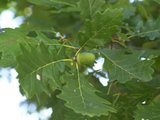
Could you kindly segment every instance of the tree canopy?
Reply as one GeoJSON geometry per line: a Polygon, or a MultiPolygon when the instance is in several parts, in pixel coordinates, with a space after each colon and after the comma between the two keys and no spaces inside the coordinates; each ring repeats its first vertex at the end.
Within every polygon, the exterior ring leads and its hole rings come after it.
{"type": "Polygon", "coordinates": [[[160,8],[160,0],[135,0],[133,3],[128,0],[10,0],[6,1],[4,0],[0,2],[0,11],[10,9],[15,12],[16,16],[25,16],[24,23],[19,27],[14,29],[8,28],[1,29],[0,36],[0,67],[10,67],[15,68],[18,73],[17,77],[19,80],[21,93],[26,96],[29,102],[35,102],[38,106],[37,111],[44,107],[52,107],[53,113],[49,120],[160,120],[160,106],[160,8]],[[104,58],[103,69],[95,70],[93,67],[96,62],[95,58],[104,58]],[[109,79],[107,87],[99,81],[100,77],[109,79]]]}

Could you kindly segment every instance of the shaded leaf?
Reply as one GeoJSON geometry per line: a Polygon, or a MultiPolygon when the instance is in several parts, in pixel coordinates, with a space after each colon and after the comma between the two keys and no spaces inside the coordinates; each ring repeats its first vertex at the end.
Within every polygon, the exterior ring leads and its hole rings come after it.
{"type": "Polygon", "coordinates": [[[160,4],[160,0],[153,0],[156,2],[160,4]]]}
{"type": "Polygon", "coordinates": [[[54,112],[52,114],[52,118],[51,116],[50,120],[104,120],[107,118],[103,116],[104,117],[93,117],[83,116],[85,115],[75,113],[74,111],[70,109],[65,106],[63,101],[59,99],[57,99],[57,101],[55,105],[53,107],[54,112]]]}
{"type": "Polygon", "coordinates": [[[28,1],[37,5],[49,6],[53,6],[53,2],[50,0],[28,0],[28,1]]]}
{"type": "Polygon", "coordinates": [[[106,120],[106,118],[104,119],[101,117],[90,117],[79,114],[75,113],[75,112],[69,109],[66,111],[65,118],[64,120],[106,120]]]}
{"type": "MultiPolygon", "coordinates": [[[[63,72],[64,70],[64,61],[62,54],[58,55],[56,49],[49,51],[48,47],[46,47],[42,42],[40,45],[36,46],[31,46],[29,51],[22,45],[21,44],[22,55],[21,55],[17,57],[18,65],[17,69],[19,76],[18,74],[19,81],[25,93],[29,98],[33,96],[42,92],[44,92],[50,95],[50,92],[48,87],[49,85],[52,90],[58,89],[56,88],[60,87],[61,83],[59,80],[59,78],[62,70],[63,72]]],[[[72,60],[67,60],[70,61],[72,60]]]]}
{"type": "Polygon", "coordinates": [[[112,80],[117,80],[122,83],[126,83],[124,82],[131,80],[133,78],[146,82],[146,81],[150,81],[152,78],[153,69],[151,67],[153,63],[153,61],[151,60],[143,60],[142,62],[141,57],[142,53],[140,52],[135,52],[132,54],[125,54],[125,51],[121,50],[104,50],[100,52],[102,53],[102,54],[105,59],[105,63],[104,65],[105,71],[106,69],[109,74],[109,79],[112,80]]]}
{"type": "Polygon", "coordinates": [[[86,47],[93,48],[97,46],[104,46],[106,42],[107,43],[111,41],[111,38],[114,33],[115,35],[117,31],[118,33],[118,27],[119,25],[120,27],[122,18],[121,9],[108,9],[101,13],[97,13],[93,18],[91,21],[87,20],[85,22],[83,27],[78,35],[79,44],[83,47],[86,47]]]}
{"type": "Polygon", "coordinates": [[[139,33],[141,37],[147,37],[151,40],[153,40],[157,38],[160,38],[160,17],[156,20],[148,20],[142,29],[142,33],[139,33]]]}
{"type": "Polygon", "coordinates": [[[160,118],[160,113],[159,115],[160,111],[159,107],[160,109],[160,103],[152,103],[148,105],[144,105],[138,106],[138,110],[136,110],[136,113],[134,117],[135,117],[135,120],[140,120],[144,119],[145,120],[159,120],[160,118]]]}
{"type": "Polygon", "coordinates": [[[76,4],[79,0],[28,0],[29,2],[39,5],[41,5],[50,7],[54,7],[55,3],[61,4],[64,5],[75,6],[76,4]]]}
{"type": "Polygon", "coordinates": [[[52,116],[53,116],[52,119],[49,120],[65,120],[65,116],[64,116],[66,112],[66,107],[64,105],[63,100],[62,102],[59,98],[56,104],[55,104],[53,108],[54,109],[54,113],[53,111],[52,116]]]}
{"type": "Polygon", "coordinates": [[[27,39],[25,34],[26,34],[24,30],[20,29],[11,29],[7,28],[9,29],[4,29],[4,32],[0,33],[0,52],[2,52],[2,54],[0,62],[0,66],[9,67],[7,66],[11,67],[15,67],[16,65],[15,57],[16,55],[17,54],[21,52],[19,47],[19,43],[23,43],[24,44],[28,42],[29,40],[27,39]]]}

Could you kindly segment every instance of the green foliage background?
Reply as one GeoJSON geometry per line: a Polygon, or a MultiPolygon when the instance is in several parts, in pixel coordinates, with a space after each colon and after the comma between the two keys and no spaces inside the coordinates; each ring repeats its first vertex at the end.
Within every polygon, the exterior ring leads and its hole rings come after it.
{"type": "Polygon", "coordinates": [[[25,22],[17,29],[4,28],[0,34],[0,63],[1,67],[11,67],[17,69],[21,93],[27,97],[29,102],[37,102],[38,110],[44,107],[52,107],[54,112],[49,120],[143,120],[160,120],[160,106],[160,25],[160,0],[147,0],[141,1],[135,0],[132,4],[127,0],[10,0],[6,1],[4,0],[0,2],[0,11],[10,8],[14,9],[17,15],[25,16],[25,22]],[[87,65],[79,66],[76,61],[76,56],[82,52],[90,52],[96,55],[96,58],[103,57],[105,61],[103,66],[103,70],[94,70],[93,65],[87,65]],[[103,86],[99,81],[98,76],[104,77],[106,72],[108,73],[109,81],[107,86],[103,86]],[[92,69],[92,72],[86,74],[88,68],[92,69]],[[56,37],[56,32],[60,32],[60,36],[56,37]]]}

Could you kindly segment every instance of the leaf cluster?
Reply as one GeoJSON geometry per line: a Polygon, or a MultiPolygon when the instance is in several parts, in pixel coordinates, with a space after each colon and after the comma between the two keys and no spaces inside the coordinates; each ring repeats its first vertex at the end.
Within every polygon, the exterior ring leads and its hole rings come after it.
{"type": "Polygon", "coordinates": [[[14,7],[17,16],[21,15],[25,16],[25,21],[19,28],[13,29],[5,28],[0,34],[0,63],[1,67],[14,67],[18,73],[17,77],[19,80],[21,93],[26,96],[29,102],[35,102],[39,109],[46,107],[50,107],[54,110],[50,120],[135,120],[147,119],[152,120],[159,120],[159,98],[160,74],[160,21],[159,0],[147,1],[140,1],[136,0],[132,3],[126,0],[28,0],[22,1],[0,2],[7,8],[13,2],[17,3],[14,7]],[[83,52],[88,52],[95,54],[96,58],[104,58],[104,63],[101,70],[94,69],[93,65],[87,65],[79,66],[77,63],[77,55],[83,52]],[[103,86],[99,80],[103,77],[108,82],[108,86],[103,86]]]}

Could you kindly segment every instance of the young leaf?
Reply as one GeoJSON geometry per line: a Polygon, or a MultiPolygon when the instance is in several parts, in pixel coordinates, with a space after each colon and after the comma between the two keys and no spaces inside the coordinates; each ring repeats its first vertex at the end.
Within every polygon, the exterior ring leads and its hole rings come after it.
{"type": "Polygon", "coordinates": [[[112,80],[117,80],[122,83],[124,83],[132,79],[133,78],[146,82],[146,81],[150,81],[152,78],[153,69],[151,67],[153,63],[153,61],[151,60],[140,60],[142,52],[136,52],[132,54],[124,54],[126,53],[122,50],[102,50],[101,53],[105,59],[104,68],[105,69],[108,71],[109,75],[109,79],[112,80]]]}
{"type": "Polygon", "coordinates": [[[98,13],[94,16],[92,20],[86,20],[83,27],[78,35],[79,44],[83,47],[86,47],[93,48],[97,46],[104,46],[106,42],[107,43],[111,41],[111,38],[114,33],[115,35],[117,31],[118,33],[118,27],[119,25],[120,27],[122,18],[121,9],[107,9],[102,13],[98,13]]]}
{"type": "Polygon", "coordinates": [[[62,92],[58,97],[63,100],[66,101],[66,106],[71,109],[77,113],[81,113],[82,115],[86,115],[91,117],[105,115],[107,116],[109,113],[110,112],[115,112],[117,111],[113,108],[111,106],[110,102],[102,98],[97,95],[96,94],[97,90],[88,82],[84,75],[80,75],[78,79],[78,81],[76,77],[75,78],[76,73],[75,72],[74,76],[68,76],[66,77],[67,81],[67,83],[62,90],[62,92]]]}

